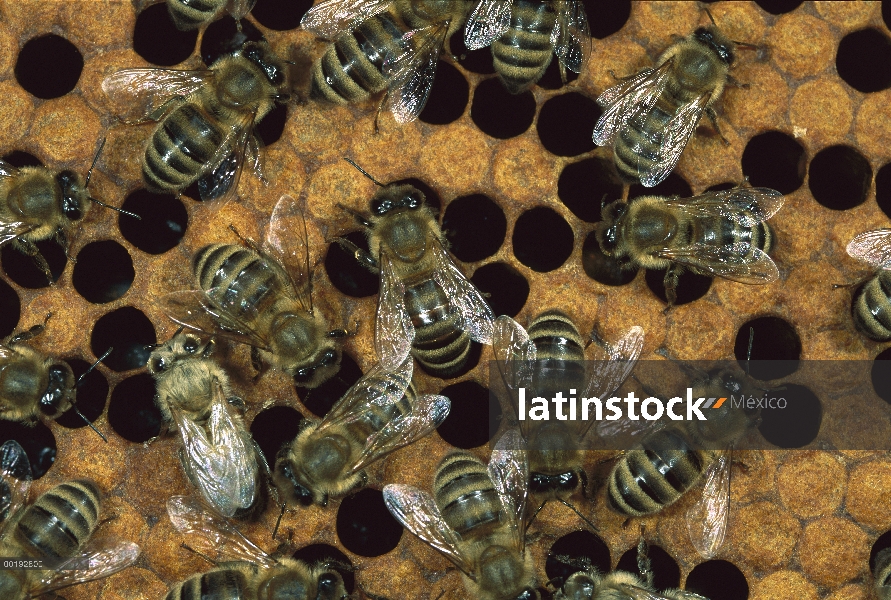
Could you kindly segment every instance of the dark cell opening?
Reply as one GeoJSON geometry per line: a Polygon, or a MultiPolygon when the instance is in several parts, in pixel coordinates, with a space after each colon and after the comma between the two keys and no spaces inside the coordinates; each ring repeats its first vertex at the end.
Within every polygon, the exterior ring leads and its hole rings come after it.
{"type": "Polygon", "coordinates": [[[384,502],[382,492],[375,489],[367,488],[343,499],[337,512],[336,529],[338,538],[346,549],[360,556],[371,557],[381,556],[394,549],[398,544],[403,532],[402,526],[389,512],[384,502]]]}
{"type": "MultiPolygon", "coordinates": [[[[104,410],[108,396],[109,386],[105,377],[99,370],[94,368],[77,383],[76,396],[76,407],[91,424],[101,415],[104,410]]],[[[84,421],[73,408],[58,417],[55,422],[67,428],[79,428],[87,426],[84,421]]],[[[66,359],[77,379],[83,376],[92,364],[82,359],[66,359]]]]}
{"type": "Polygon", "coordinates": [[[300,424],[303,419],[303,415],[293,408],[288,406],[273,406],[257,414],[250,426],[250,431],[260,448],[270,468],[274,467],[277,453],[283,445],[293,440],[299,431],[300,424]]]}
{"type": "Polygon", "coordinates": [[[609,202],[621,197],[624,186],[615,171],[612,162],[596,157],[592,157],[565,166],[558,179],[558,196],[565,206],[570,209],[575,216],[584,221],[593,223],[601,220],[601,202],[609,202]]]}
{"type": "Polygon", "coordinates": [[[574,240],[572,228],[558,213],[551,208],[540,206],[524,212],[516,221],[512,237],[513,251],[515,256],[521,263],[538,272],[547,272],[557,269],[568,259],[572,252],[574,240]]]}
{"type": "Polygon", "coordinates": [[[578,92],[569,92],[551,98],[543,104],[538,118],[537,129],[542,145],[550,152],[558,156],[575,156],[595,149],[591,133],[602,112],[595,101],[578,92]]]}
{"type": "Polygon", "coordinates": [[[525,304],[530,290],[527,280],[520,272],[510,265],[502,262],[495,262],[484,265],[477,269],[471,278],[471,282],[483,293],[486,300],[495,315],[507,315],[513,317],[518,314],[525,304]]]}
{"type": "Polygon", "coordinates": [[[15,330],[21,315],[21,302],[15,290],[9,285],[4,280],[0,279],[0,340],[8,336],[15,330]]]}
{"type": "Polygon", "coordinates": [[[603,573],[610,571],[611,563],[609,548],[599,537],[587,530],[578,530],[565,535],[556,540],[549,550],[545,568],[546,573],[549,579],[561,578],[564,580],[576,572],[588,569],[587,564],[603,573]]]}
{"type": "Polygon", "coordinates": [[[459,61],[462,67],[471,72],[485,75],[495,73],[491,51],[490,47],[485,47],[480,49],[469,51],[465,44],[465,29],[463,27],[450,37],[450,46],[452,51],[455,56],[459,57],[459,61]]]}
{"type": "Polygon", "coordinates": [[[599,39],[605,38],[621,30],[630,17],[631,5],[631,0],[582,0],[587,16],[589,27],[592,37],[599,39]]]}
{"type": "Polygon", "coordinates": [[[290,30],[298,27],[303,16],[312,5],[312,0],[258,0],[250,15],[265,27],[275,30],[290,30]]]}
{"type": "Polygon", "coordinates": [[[866,199],[872,178],[872,169],[868,160],[854,148],[842,145],[826,147],[815,155],[809,166],[809,187],[816,201],[823,206],[835,210],[846,210],[862,204],[866,199]]]}
{"type": "MultiPolygon", "coordinates": [[[[679,277],[676,290],[677,298],[675,302],[675,306],[689,303],[704,297],[710,288],[713,278],[708,276],[698,274],[685,269],[679,277]]],[[[667,303],[667,297],[664,282],[666,270],[645,270],[645,279],[648,287],[662,301],[667,303]]]]}
{"type": "Polygon", "coordinates": [[[200,46],[200,54],[203,62],[209,66],[218,60],[221,56],[231,54],[241,49],[244,44],[249,41],[256,42],[265,38],[253,23],[245,19],[240,19],[241,31],[237,27],[235,19],[227,14],[212,23],[205,29],[200,46]]]}
{"type": "Polygon", "coordinates": [[[784,194],[788,194],[798,189],[804,181],[807,157],[801,144],[788,134],[777,131],[769,131],[752,137],[747,144],[742,156],[741,163],[744,175],[749,177],[749,183],[754,187],[766,187],[774,189],[784,194]]]}
{"type": "Polygon", "coordinates": [[[30,166],[43,166],[43,163],[36,157],[30,153],[18,150],[15,150],[2,157],[2,160],[15,167],[20,168],[30,166]]]}
{"type": "Polygon", "coordinates": [[[113,301],[123,296],[130,288],[135,276],[132,259],[125,248],[113,240],[106,240],[89,243],[79,252],[73,269],[72,282],[77,292],[90,302],[99,304],[113,301]]]}
{"type": "Polygon", "coordinates": [[[587,235],[582,248],[582,265],[585,272],[589,277],[603,284],[613,286],[625,285],[633,281],[639,269],[622,269],[620,264],[616,259],[604,255],[593,231],[587,235]]]}
{"type": "MultiPolygon", "coordinates": [[[[658,590],[663,590],[680,587],[680,569],[675,559],[659,546],[648,546],[647,555],[651,563],[651,568],[654,576],[653,585],[658,590]]],[[[633,573],[638,573],[637,558],[637,548],[633,547],[624,553],[617,564],[616,570],[622,570],[633,573]]]]}
{"type": "Polygon", "coordinates": [[[136,443],[145,442],[159,434],[163,420],[162,416],[155,403],[156,386],[154,378],[149,373],[140,373],[122,381],[116,385],[112,392],[107,415],[109,424],[116,433],[127,440],[136,443]]]}
{"type": "Polygon", "coordinates": [[[630,185],[628,198],[632,200],[637,197],[647,195],[664,196],[668,197],[677,196],[681,198],[687,198],[692,196],[692,189],[686,181],[676,172],[672,172],[661,182],[652,188],[647,188],[638,183],[630,185]]]}
{"type": "Polygon", "coordinates": [[[138,15],[134,29],[133,38],[133,50],[148,62],[162,66],[172,66],[182,62],[188,58],[194,50],[198,35],[198,30],[182,31],[177,28],[170,15],[166,3],[157,3],[148,7],[138,15]]]}
{"type": "Polygon", "coordinates": [[[83,57],[75,45],[54,33],[30,39],[20,50],[14,71],[16,79],[23,88],[34,96],[43,99],[58,98],[72,91],[77,84],[84,65],[83,57]]]}
{"type": "Polygon", "coordinates": [[[507,228],[507,221],[504,213],[497,203],[482,194],[475,194],[454,199],[446,208],[442,224],[442,228],[450,245],[450,251],[460,260],[466,262],[475,262],[494,255],[504,242],[507,228]]]}
{"type": "Polygon", "coordinates": [[[270,146],[279,140],[284,130],[288,114],[288,109],[286,104],[276,104],[272,109],[256,126],[255,130],[265,146],[270,146]]]}
{"type": "Polygon", "coordinates": [[[710,560],[696,566],[687,576],[685,590],[711,598],[720,598],[724,600],[746,600],[749,596],[749,586],[742,572],[733,564],[724,560],[710,560]]]}
{"type": "Polygon", "coordinates": [[[531,126],[535,116],[536,104],[534,97],[529,90],[515,95],[508,92],[497,78],[491,78],[482,82],[476,87],[471,107],[471,118],[480,130],[490,136],[500,139],[512,138],[523,133],[531,126]]]}
{"type": "MultiPolygon", "coordinates": [[[[4,246],[0,252],[0,262],[4,271],[11,280],[22,287],[31,289],[47,288],[50,284],[44,272],[38,265],[34,258],[18,250],[12,242],[4,246]]],[[[64,248],[54,239],[49,239],[36,242],[36,246],[49,266],[53,284],[58,280],[65,268],[67,261],[64,248]]]]}
{"type": "Polygon", "coordinates": [[[560,61],[556,55],[552,55],[552,59],[542,76],[536,84],[543,89],[555,90],[578,79],[579,74],[565,68],[566,82],[564,82],[560,72],[560,61]]]}
{"type": "Polygon", "coordinates": [[[460,71],[447,61],[439,60],[435,78],[426,104],[419,116],[420,120],[426,123],[440,125],[451,123],[458,119],[464,112],[469,98],[469,84],[460,71]]]}
{"type": "Polygon", "coordinates": [[[53,432],[42,422],[38,422],[33,428],[17,422],[0,420],[0,444],[10,440],[15,440],[27,454],[34,480],[40,478],[47,472],[54,462],[57,448],[53,432]]]}
{"type": "MultiPolygon", "coordinates": [[[[337,243],[330,243],[328,247],[324,262],[324,267],[329,279],[336,288],[346,295],[359,298],[378,294],[380,277],[361,265],[352,254],[337,243]]],[[[360,231],[355,231],[342,236],[366,252],[369,250],[366,235],[360,231]]]]}
{"type": "Polygon", "coordinates": [[[104,315],[97,320],[91,333],[91,349],[95,356],[101,356],[110,348],[114,349],[103,362],[108,368],[119,372],[142,367],[146,362],[152,350],[146,347],[157,343],[156,333],[150,320],[139,310],[130,306],[125,306],[104,315]]]}
{"type": "Polygon", "coordinates": [[[891,29],[891,2],[883,1],[881,9],[882,17],[886,28],[891,29]]]}
{"type": "Polygon", "coordinates": [[[875,185],[876,201],[878,206],[887,217],[891,218],[891,162],[882,166],[875,175],[875,185]]]}
{"type": "Polygon", "coordinates": [[[877,395],[886,402],[891,403],[891,366],[879,361],[886,361],[891,360],[891,348],[887,348],[876,356],[871,371],[871,380],[873,388],[877,395]]]}
{"type": "Polygon", "coordinates": [[[340,574],[348,593],[352,593],[355,588],[355,570],[352,563],[346,555],[335,547],[327,544],[319,543],[306,546],[297,550],[292,556],[293,559],[299,560],[310,566],[314,566],[322,564],[329,564],[331,569],[335,570],[340,574]]]}
{"type": "MultiPolygon", "coordinates": [[[[362,371],[353,358],[346,353],[342,353],[340,369],[333,377],[314,389],[309,389],[302,387],[296,387],[296,391],[305,407],[318,417],[324,417],[337,401],[345,394],[347,390],[361,378],[362,371]]],[[[373,329],[373,325],[369,325],[369,329],[373,329]]]]}
{"type": "Polygon", "coordinates": [[[780,406],[779,398],[786,400],[784,408],[768,409],[762,408],[760,412],[761,421],[758,428],[765,440],[780,448],[801,448],[816,440],[821,425],[823,412],[820,400],[808,387],[796,384],[785,384],[781,387],[764,392],[768,397],[778,399],[768,403],[780,406]]]}
{"type": "Polygon", "coordinates": [[[436,429],[441,438],[452,446],[464,449],[476,448],[488,443],[498,428],[501,417],[501,409],[496,397],[490,397],[489,390],[473,381],[463,381],[446,387],[438,393],[451,399],[451,408],[446,420],[436,429]]]}
{"type": "Polygon", "coordinates": [[[124,238],[140,250],[150,254],[161,254],[177,246],[185,233],[188,223],[188,215],[185,207],[181,201],[171,194],[156,194],[144,189],[139,189],[131,193],[125,200],[121,208],[139,215],[140,220],[122,214],[118,216],[118,226],[124,238]]]}
{"type": "MultiPolygon", "coordinates": [[[[871,550],[869,563],[871,572],[874,572],[875,568],[875,559],[879,552],[888,548],[891,548],[891,530],[881,535],[872,546],[871,550]]],[[[883,6],[887,5],[889,3],[883,3],[883,6]]]]}
{"type": "Polygon", "coordinates": [[[788,376],[797,370],[802,347],[800,339],[793,326],[783,319],[775,316],[758,317],[745,323],[738,330],[734,346],[734,354],[742,368],[748,371],[751,377],[760,380],[773,380],[788,376]],[[748,353],[751,339],[751,354],[748,353]]]}
{"type": "Polygon", "coordinates": [[[456,378],[464,375],[476,367],[480,359],[482,351],[482,347],[480,343],[476,342],[472,342],[468,352],[465,364],[458,370],[446,377],[441,376],[437,373],[432,372],[423,364],[416,361],[416,365],[424,372],[434,377],[446,379],[456,378]]]}
{"type": "Polygon", "coordinates": [[[852,87],[861,92],[868,93],[888,89],[891,85],[891,39],[886,33],[874,28],[866,28],[846,35],[839,43],[836,58],[836,66],[839,76],[852,87]]]}
{"type": "Polygon", "coordinates": [[[770,14],[777,15],[791,12],[797,8],[802,4],[803,0],[755,0],[757,5],[770,14]]]}
{"type": "MultiPolygon", "coordinates": [[[[398,180],[390,183],[397,185],[412,185],[424,194],[424,204],[438,217],[441,212],[442,201],[438,193],[426,183],[416,178],[408,178],[406,179],[398,180]]],[[[369,205],[370,207],[370,198],[369,205]]]]}
{"type": "Polygon", "coordinates": [[[737,184],[730,182],[723,182],[708,187],[704,192],[711,192],[724,191],[732,189],[738,186],[737,184]]]}

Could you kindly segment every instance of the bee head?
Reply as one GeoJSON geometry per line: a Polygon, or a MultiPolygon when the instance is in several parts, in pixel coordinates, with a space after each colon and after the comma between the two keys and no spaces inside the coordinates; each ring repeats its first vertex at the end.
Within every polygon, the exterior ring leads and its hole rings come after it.
{"type": "Polygon", "coordinates": [[[55,177],[56,182],[61,192],[61,208],[65,218],[71,221],[79,221],[84,217],[85,211],[85,204],[84,199],[85,191],[80,176],[72,171],[68,170],[62,170],[55,177]]]}
{"type": "Polygon", "coordinates": [[[693,33],[693,38],[708,47],[727,65],[732,65],[735,59],[732,47],[733,43],[728,40],[713,27],[699,28],[693,33]]]}
{"type": "Polygon", "coordinates": [[[621,201],[616,201],[604,207],[602,221],[596,225],[595,234],[598,242],[604,254],[611,256],[617,248],[619,240],[619,230],[621,219],[628,210],[628,204],[621,201]]]}
{"type": "Polygon", "coordinates": [[[277,460],[273,477],[276,488],[282,491],[286,496],[290,497],[290,503],[306,507],[311,506],[314,502],[315,495],[303,481],[295,468],[294,463],[289,456],[289,447],[287,444],[280,450],[277,460]]]}
{"type": "Polygon", "coordinates": [[[75,395],[75,379],[70,367],[67,363],[59,362],[51,365],[48,370],[48,384],[39,402],[39,408],[41,413],[51,418],[55,418],[71,408],[75,395]]]}
{"type": "Polygon", "coordinates": [[[414,187],[409,185],[393,185],[385,187],[375,195],[371,202],[371,210],[374,215],[380,217],[385,215],[392,210],[401,209],[415,210],[419,208],[424,204],[425,196],[421,191],[414,187]]]}
{"type": "Polygon", "coordinates": [[[256,43],[252,42],[246,44],[242,50],[242,55],[261,69],[264,73],[269,83],[276,87],[284,83],[285,79],[285,72],[283,68],[273,60],[263,47],[256,43]]]}
{"type": "Polygon", "coordinates": [[[341,353],[339,348],[332,346],[323,349],[312,364],[296,369],[293,374],[293,379],[296,385],[300,387],[314,388],[332,377],[336,372],[339,367],[341,360],[341,353]]]}

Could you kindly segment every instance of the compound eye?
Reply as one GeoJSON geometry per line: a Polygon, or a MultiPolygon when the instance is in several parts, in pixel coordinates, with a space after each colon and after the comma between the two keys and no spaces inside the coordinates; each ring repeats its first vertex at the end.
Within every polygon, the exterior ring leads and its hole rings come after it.
{"type": "Polygon", "coordinates": [[[296,371],[293,377],[295,383],[299,384],[303,384],[309,381],[312,377],[315,371],[315,367],[306,367],[308,368],[303,368],[296,371]]]}
{"type": "Polygon", "coordinates": [[[614,248],[617,242],[617,227],[613,225],[608,228],[605,236],[605,240],[610,247],[610,250],[614,248]]]}
{"type": "Polygon", "coordinates": [[[387,199],[380,199],[372,202],[371,208],[373,213],[378,216],[382,216],[388,212],[393,208],[393,204],[391,200],[387,199]]]}
{"type": "Polygon", "coordinates": [[[245,47],[243,51],[243,55],[250,60],[254,62],[258,62],[261,58],[261,54],[259,48],[253,45],[245,47]]]}
{"type": "Polygon", "coordinates": [[[151,368],[153,372],[158,373],[163,372],[167,367],[166,361],[162,357],[157,357],[151,361],[151,368]]]}
{"type": "Polygon", "coordinates": [[[183,346],[184,350],[189,353],[194,353],[198,349],[199,345],[198,341],[193,338],[188,338],[183,346]]]}
{"type": "Polygon", "coordinates": [[[318,589],[321,591],[331,591],[336,589],[338,577],[330,573],[326,573],[319,577],[318,582],[318,589]]]}
{"type": "Polygon", "coordinates": [[[420,207],[422,203],[422,198],[420,193],[416,192],[412,192],[405,197],[402,203],[405,207],[412,209],[416,209],[420,207]]]}
{"type": "Polygon", "coordinates": [[[325,366],[333,364],[336,360],[336,353],[332,350],[327,350],[323,356],[320,362],[321,365],[325,366]]]}
{"type": "Polygon", "coordinates": [[[76,202],[66,202],[63,210],[65,217],[69,220],[73,221],[77,221],[81,219],[83,215],[82,212],[76,202]]]}

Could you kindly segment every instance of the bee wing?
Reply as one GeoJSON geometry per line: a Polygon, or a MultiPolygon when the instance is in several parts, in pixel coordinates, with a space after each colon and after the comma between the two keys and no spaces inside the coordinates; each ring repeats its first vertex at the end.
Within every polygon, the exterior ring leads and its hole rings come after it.
{"type": "Polygon", "coordinates": [[[665,200],[665,204],[670,207],[676,208],[696,217],[716,217],[727,218],[745,227],[752,227],[759,223],[767,220],[779,211],[784,203],[784,195],[778,191],[768,188],[746,188],[738,187],[730,190],[711,192],[685,199],[671,198],[665,200]]]}
{"type": "Polygon", "coordinates": [[[584,6],[581,0],[564,0],[558,7],[557,25],[551,35],[551,44],[555,52],[564,66],[575,73],[580,73],[591,52],[591,40],[590,31],[584,6]]]}
{"type": "Polygon", "coordinates": [[[172,411],[180,431],[185,451],[183,465],[205,500],[224,516],[231,517],[239,510],[251,507],[257,494],[258,468],[253,446],[246,431],[233,419],[226,406],[221,387],[215,384],[213,401],[209,420],[202,426],[185,417],[177,410],[172,411]]]}
{"type": "Polygon", "coordinates": [[[862,233],[853,238],[846,248],[847,253],[852,257],[865,262],[875,268],[891,269],[891,229],[884,228],[862,233]]]}
{"type": "Polygon", "coordinates": [[[190,536],[190,546],[210,556],[218,558],[218,562],[233,561],[246,561],[268,566],[274,565],[275,561],[238,531],[229,521],[209,511],[197,500],[184,496],[171,496],[167,502],[167,511],[171,522],[177,531],[190,536]]]}
{"type": "Polygon", "coordinates": [[[15,239],[31,230],[33,227],[24,223],[16,221],[11,222],[0,222],[0,245],[4,244],[15,239]]]}
{"type": "Polygon", "coordinates": [[[702,272],[747,284],[767,284],[779,278],[778,269],[768,254],[746,242],[739,242],[720,246],[699,243],[675,249],[666,248],[656,253],[659,257],[668,259],[702,272]]]}
{"type": "MultiPolygon", "coordinates": [[[[659,143],[658,159],[648,164],[639,163],[638,172],[642,186],[653,187],[662,181],[672,172],[695,129],[709,101],[710,94],[702,94],[695,99],[679,108],[661,132],[661,139],[659,143]]],[[[639,115],[640,119],[645,116],[639,115]]]]}
{"type": "Polygon", "coordinates": [[[494,447],[488,466],[488,474],[499,496],[510,526],[515,535],[515,543],[518,550],[523,551],[525,540],[525,511],[528,488],[529,472],[525,441],[517,429],[508,429],[494,447]]]}
{"type": "Polygon", "coordinates": [[[435,281],[443,288],[451,303],[460,313],[462,321],[462,329],[468,333],[473,340],[481,343],[490,344],[494,333],[494,315],[491,309],[478,290],[464,275],[457,267],[438,239],[434,239],[431,249],[434,254],[437,267],[433,274],[435,281]]]}
{"type": "Polygon", "coordinates": [[[635,76],[610,88],[598,97],[597,103],[605,109],[594,128],[593,137],[595,144],[602,146],[612,143],[615,137],[627,124],[630,120],[638,115],[648,114],[665,88],[671,65],[670,60],[655,69],[645,69],[635,76]]]}
{"type": "Polygon", "coordinates": [[[264,241],[263,250],[278,260],[291,283],[289,294],[301,303],[304,309],[311,312],[313,308],[311,298],[312,292],[310,255],[309,248],[309,236],[305,217],[307,210],[305,197],[297,200],[288,195],[283,195],[275,206],[264,241]]]}
{"type": "Polygon", "coordinates": [[[489,46],[509,28],[513,0],[480,0],[467,21],[465,28],[465,44],[468,50],[475,50],[489,46]]]}
{"type": "Polygon", "coordinates": [[[621,590],[629,600],[709,600],[699,595],[681,590],[671,590],[671,597],[665,596],[659,593],[647,590],[647,589],[622,582],[619,586],[621,590]]]}
{"type": "MultiPolygon", "coordinates": [[[[3,494],[0,498],[0,516],[3,520],[0,526],[0,537],[1,537],[12,516],[26,503],[32,481],[32,473],[29,460],[26,453],[19,443],[14,440],[9,440],[0,445],[0,484],[3,490],[3,494]]],[[[0,359],[4,356],[3,350],[8,349],[0,344],[0,359]]]]}
{"type": "Polygon", "coordinates": [[[157,114],[163,105],[173,98],[189,96],[213,79],[215,73],[210,70],[184,70],[141,68],[121,70],[106,77],[101,84],[103,90],[110,101],[111,112],[125,122],[136,123],[160,119],[163,113],[157,114]]]}
{"type": "Polygon", "coordinates": [[[410,31],[404,34],[400,45],[404,51],[388,55],[383,64],[382,72],[391,77],[387,102],[387,107],[393,114],[396,121],[404,124],[415,120],[423,110],[429,96],[435,76],[439,54],[443,45],[448,28],[448,22],[410,31]]]}
{"type": "Polygon", "coordinates": [[[516,390],[521,387],[531,387],[537,355],[537,351],[526,330],[513,319],[505,314],[495,318],[492,341],[493,349],[499,370],[507,388],[511,390],[516,390]]]}
{"type": "Polygon", "coordinates": [[[363,417],[364,408],[372,405],[381,407],[394,404],[400,400],[411,382],[413,370],[413,359],[407,355],[399,365],[391,366],[382,362],[376,364],[357,381],[329,411],[319,425],[318,430],[322,430],[333,425],[343,425],[363,417]]]}
{"type": "MultiPolygon", "coordinates": [[[[214,200],[219,201],[221,205],[236,197],[238,184],[245,162],[249,141],[253,136],[254,114],[243,114],[232,127],[227,129],[227,133],[211,157],[199,172],[197,182],[200,197],[202,201],[214,200]]],[[[256,165],[259,160],[259,154],[254,160],[256,165]]]]}
{"type": "Polygon", "coordinates": [[[133,564],[139,558],[140,550],[135,543],[127,541],[118,541],[104,538],[89,541],[87,548],[81,553],[62,564],[58,569],[53,571],[43,579],[35,586],[30,589],[30,597],[34,597],[69,586],[95,580],[109,576],[133,564]]]}
{"type": "Polygon", "coordinates": [[[309,9],[301,20],[301,28],[319,37],[332,40],[343,34],[350,33],[363,22],[369,18],[383,12],[394,0],[326,0],[309,9]]]}
{"type": "Polygon", "coordinates": [[[388,256],[383,251],[380,255],[380,266],[381,278],[375,326],[375,348],[381,363],[393,366],[401,364],[410,353],[415,331],[404,300],[405,290],[404,285],[397,275],[388,256]]]}
{"type": "Polygon", "coordinates": [[[239,20],[246,16],[250,13],[256,3],[257,0],[230,0],[228,11],[229,13],[234,19],[239,20]]]}
{"type": "Polygon", "coordinates": [[[188,328],[214,336],[224,337],[263,349],[268,349],[267,341],[244,320],[235,318],[220,302],[225,302],[225,289],[216,288],[206,292],[195,290],[172,292],[161,297],[160,302],[165,314],[175,322],[188,328]]]}
{"type": "Polygon", "coordinates": [[[443,554],[468,576],[475,578],[472,559],[463,555],[460,546],[460,537],[446,523],[439,509],[430,495],[411,486],[402,484],[388,484],[383,489],[384,501],[389,511],[406,529],[443,554]]]}
{"type": "Polygon", "coordinates": [[[9,178],[14,176],[18,174],[20,170],[15,167],[4,161],[0,160],[0,178],[9,178]]]}
{"type": "Polygon", "coordinates": [[[686,522],[691,541],[699,554],[708,560],[715,557],[724,541],[729,521],[731,465],[731,450],[720,452],[704,474],[704,487],[701,497],[686,513],[686,522]]]}

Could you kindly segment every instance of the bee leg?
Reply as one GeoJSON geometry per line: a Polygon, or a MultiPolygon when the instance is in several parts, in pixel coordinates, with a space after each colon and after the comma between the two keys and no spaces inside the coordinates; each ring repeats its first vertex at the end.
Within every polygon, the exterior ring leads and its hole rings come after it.
{"type": "Polygon", "coordinates": [[[846,288],[855,288],[863,284],[871,279],[875,274],[870,274],[854,282],[845,284],[832,284],[833,289],[846,288]]]}
{"type": "Polygon", "coordinates": [[[340,237],[333,239],[346,250],[352,253],[357,262],[364,267],[376,274],[380,273],[380,268],[378,263],[369,253],[362,249],[352,242],[344,238],[340,237]]]}
{"type": "Polygon", "coordinates": [[[230,224],[229,228],[239,239],[244,245],[258,253],[262,255],[263,253],[259,246],[251,239],[242,235],[237,229],[234,225],[230,224]]]}
{"type": "Polygon", "coordinates": [[[265,369],[265,366],[261,358],[258,348],[252,346],[251,351],[251,360],[252,366],[256,373],[254,377],[255,382],[262,375],[265,369]]]}
{"type": "Polygon", "coordinates": [[[663,283],[666,292],[667,306],[662,313],[668,313],[673,307],[677,299],[677,295],[676,291],[681,270],[681,268],[676,266],[674,263],[667,269],[663,283]]]}
{"type": "Polygon", "coordinates": [[[727,84],[733,87],[744,89],[749,89],[750,87],[749,83],[741,82],[728,73],[727,78],[727,84]]]}
{"type": "Polygon", "coordinates": [[[718,125],[717,120],[717,115],[713,109],[709,107],[705,111],[713,127],[723,141],[726,146],[730,146],[730,143],[722,133],[718,125]]]}
{"type": "Polygon", "coordinates": [[[37,265],[44,273],[50,285],[54,284],[53,276],[47,262],[37,247],[32,241],[19,237],[16,242],[20,251],[33,258],[37,265]]]}
{"type": "Polygon", "coordinates": [[[641,528],[641,533],[637,547],[637,564],[640,575],[643,577],[649,586],[653,586],[654,574],[652,570],[652,566],[651,561],[648,556],[648,546],[644,537],[644,527],[641,528]]]}
{"type": "Polygon", "coordinates": [[[373,224],[363,215],[357,211],[340,203],[337,203],[338,208],[340,208],[350,214],[358,223],[364,227],[368,228],[372,228],[373,224]]]}
{"type": "Polygon", "coordinates": [[[382,111],[386,103],[389,96],[389,90],[387,90],[382,99],[378,107],[375,115],[374,124],[374,133],[375,135],[379,134],[380,130],[379,125],[379,118],[382,111]]]}
{"type": "Polygon", "coordinates": [[[185,542],[181,542],[181,547],[192,552],[203,558],[211,564],[215,566],[219,564],[211,558],[199,551],[186,544],[185,542]]]}
{"type": "Polygon", "coordinates": [[[568,81],[567,71],[566,73],[566,67],[564,66],[562,61],[558,61],[559,65],[559,70],[561,78],[562,83],[565,87],[568,81]]]}
{"type": "Polygon", "coordinates": [[[46,324],[52,315],[51,312],[46,315],[42,324],[38,324],[33,326],[27,330],[11,336],[4,340],[3,344],[9,346],[20,342],[27,341],[35,337],[44,331],[46,324]]]}
{"type": "Polygon", "coordinates": [[[246,411],[246,404],[244,400],[238,396],[233,396],[226,399],[226,401],[240,412],[243,413],[246,411]]]}

